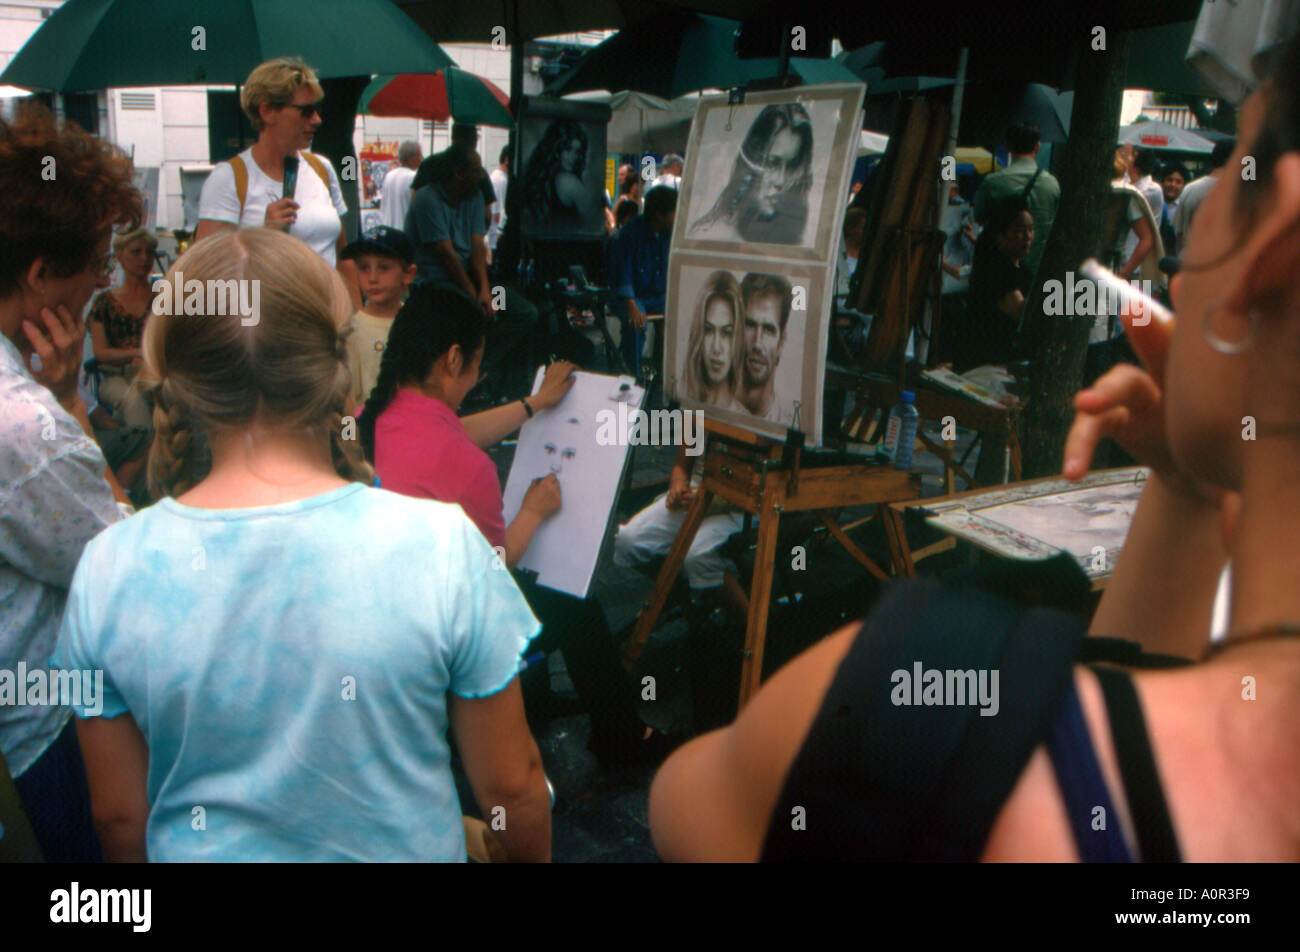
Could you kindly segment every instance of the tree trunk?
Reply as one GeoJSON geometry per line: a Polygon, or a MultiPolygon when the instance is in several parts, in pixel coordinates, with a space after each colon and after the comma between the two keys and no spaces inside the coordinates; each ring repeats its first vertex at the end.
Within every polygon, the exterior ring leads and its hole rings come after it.
{"type": "Polygon", "coordinates": [[[1128,52],[1127,33],[1111,31],[1105,52],[1092,50],[1089,35],[1078,61],[1076,87],[1069,139],[1064,148],[1059,177],[1062,196],[1055,221],[1045,248],[1036,285],[1027,304],[1027,329],[1031,334],[1031,388],[1022,426],[1025,479],[1059,474],[1065,441],[1073,416],[1072,399],[1081,384],[1093,315],[1049,316],[1043,315],[1044,285],[1054,279],[1067,287],[1067,272],[1075,272],[1085,259],[1096,254],[1102,235],[1103,219],[1110,192],[1128,52]]]}

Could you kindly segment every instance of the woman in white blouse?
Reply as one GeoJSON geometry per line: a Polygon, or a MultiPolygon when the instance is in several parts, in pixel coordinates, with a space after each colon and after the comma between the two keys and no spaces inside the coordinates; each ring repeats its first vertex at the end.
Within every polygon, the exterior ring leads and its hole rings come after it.
{"type": "Polygon", "coordinates": [[[358,311],[362,305],[354,264],[337,258],[346,241],[341,215],[347,213],[338,178],[329,160],[307,151],[322,121],[321,108],[324,92],[314,71],[299,59],[282,56],[257,66],[248,77],[241,91],[241,105],[258,134],[258,141],[232,160],[218,164],[205,183],[200,198],[196,241],[222,230],[250,227],[273,227],[300,239],[340,272],[358,311]],[[285,162],[292,157],[298,158],[297,182],[292,197],[285,197],[285,162]]]}

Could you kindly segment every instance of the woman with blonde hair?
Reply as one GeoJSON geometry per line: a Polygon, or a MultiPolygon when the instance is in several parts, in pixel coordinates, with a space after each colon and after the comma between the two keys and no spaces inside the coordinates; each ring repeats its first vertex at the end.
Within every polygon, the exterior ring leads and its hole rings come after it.
{"type": "Polygon", "coordinates": [[[249,74],[241,90],[241,105],[258,135],[256,143],[230,160],[216,165],[201,191],[195,240],[200,240],[221,230],[256,227],[276,228],[302,240],[342,275],[355,311],[363,308],[354,263],[337,257],[346,244],[342,218],[347,211],[336,172],[327,158],[308,151],[322,118],[323,89],[314,71],[299,58],[281,57],[262,63],[249,74]]]}
{"type": "Polygon", "coordinates": [[[149,428],[153,412],[137,387],[130,386],[143,362],[141,339],[154,297],[150,280],[158,238],[149,228],[142,227],[117,234],[112,241],[113,253],[124,274],[123,283],[98,294],[93,301],[86,321],[91,334],[95,356],[102,377],[97,395],[123,425],[149,428]]]}
{"type": "Polygon", "coordinates": [[[739,284],[730,271],[718,270],[709,275],[696,308],[687,344],[687,357],[684,368],[684,392],[686,396],[709,406],[725,409],[735,406],[734,394],[738,385],[741,349],[736,342],[741,335],[743,315],[743,302],[739,284]]]}
{"type": "Polygon", "coordinates": [[[465,844],[447,737],[449,726],[483,810],[503,805],[511,821],[499,838],[515,859],[547,859],[550,847],[549,800],[538,752],[525,722],[517,677],[520,651],[540,628],[486,541],[457,506],[377,490],[342,404],[350,381],[338,328],[350,305],[339,277],[305,245],[271,229],[225,232],[196,243],[172,267],[190,282],[257,282],[257,321],[219,314],[151,317],[144,337],[145,371],[157,399],[149,478],[161,501],[90,542],[75,576],[56,654],[66,667],[104,671],[100,709],[77,709],[95,815],[107,858],[148,860],[464,860],[465,844]],[[197,433],[208,436],[212,469],[200,479],[192,457],[197,433]]]}

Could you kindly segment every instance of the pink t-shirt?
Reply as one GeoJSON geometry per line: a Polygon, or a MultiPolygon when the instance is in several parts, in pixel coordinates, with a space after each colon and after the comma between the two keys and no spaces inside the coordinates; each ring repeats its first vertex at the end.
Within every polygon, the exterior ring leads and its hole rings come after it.
{"type": "Polygon", "coordinates": [[[407,495],[458,504],[492,546],[505,546],[503,499],[495,466],[485,452],[472,443],[454,410],[439,400],[400,388],[387,408],[377,417],[375,431],[375,469],[383,489],[407,495]]]}

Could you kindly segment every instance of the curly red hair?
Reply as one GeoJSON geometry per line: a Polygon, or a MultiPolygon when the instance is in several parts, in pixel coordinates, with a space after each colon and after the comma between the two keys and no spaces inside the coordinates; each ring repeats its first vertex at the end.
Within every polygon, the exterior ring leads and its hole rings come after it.
{"type": "Polygon", "coordinates": [[[106,231],[117,225],[138,228],[143,217],[143,198],[134,186],[132,160],[119,148],[69,123],[60,128],[46,106],[31,102],[21,107],[12,122],[0,121],[0,229],[0,297],[8,297],[19,289],[20,278],[37,258],[43,258],[56,276],[67,277],[87,267],[106,231]]]}

